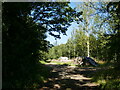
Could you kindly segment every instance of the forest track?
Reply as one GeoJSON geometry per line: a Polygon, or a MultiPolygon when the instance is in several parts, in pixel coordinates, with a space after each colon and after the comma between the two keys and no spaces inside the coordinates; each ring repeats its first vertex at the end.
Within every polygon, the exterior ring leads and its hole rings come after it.
{"type": "Polygon", "coordinates": [[[51,64],[47,64],[45,65],[52,68],[50,78],[49,76],[48,81],[45,81],[44,85],[45,86],[39,89],[40,90],[99,90],[99,85],[91,81],[92,77],[92,76],[96,71],[100,69],[101,68],[93,67],[80,67],[74,66],[62,65],[58,65],[54,63],[49,63],[51,64]]]}

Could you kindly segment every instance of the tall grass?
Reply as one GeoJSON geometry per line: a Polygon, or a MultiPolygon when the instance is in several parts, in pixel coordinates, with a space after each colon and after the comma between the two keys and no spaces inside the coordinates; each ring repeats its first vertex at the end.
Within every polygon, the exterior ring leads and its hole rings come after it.
{"type": "Polygon", "coordinates": [[[120,70],[115,69],[113,66],[115,64],[111,63],[103,63],[105,64],[101,64],[100,66],[102,69],[96,72],[94,75],[92,80],[97,83],[100,84],[100,88],[103,90],[120,90],[120,70]]]}

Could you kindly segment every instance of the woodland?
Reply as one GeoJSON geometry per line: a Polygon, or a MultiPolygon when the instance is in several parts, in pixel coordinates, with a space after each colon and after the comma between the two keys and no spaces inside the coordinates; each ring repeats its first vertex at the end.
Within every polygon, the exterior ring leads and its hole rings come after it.
{"type": "MultiPolygon", "coordinates": [[[[98,88],[102,90],[119,90],[120,88],[120,48],[120,2],[83,2],[76,4],[76,8],[72,8],[69,4],[72,2],[3,2],[2,5],[2,79],[2,89],[15,88],[30,89],[38,89],[44,86],[45,81],[47,81],[51,74],[51,68],[43,64],[42,62],[46,63],[50,62],[54,59],[58,60],[59,57],[68,57],[69,59],[73,59],[80,56],[86,56],[91,57],[96,60],[99,64],[98,68],[102,68],[102,70],[92,75],[92,80],[100,84],[98,88]],[[66,35],[66,31],[73,21],[78,24],[78,28],[75,28],[71,34],[71,36],[68,40],[66,44],[54,45],[50,44],[50,42],[46,40],[47,36],[46,33],[48,33],[56,39],[58,40],[61,38],[61,34],[66,35]],[[101,63],[98,62],[105,62],[101,63]]],[[[69,90],[80,90],[75,88],[69,90]]],[[[82,68],[80,65],[76,68],[82,68]]],[[[60,88],[59,88],[59,90],[65,90],[60,88]]],[[[98,67],[93,67],[96,68],[98,67]]]]}

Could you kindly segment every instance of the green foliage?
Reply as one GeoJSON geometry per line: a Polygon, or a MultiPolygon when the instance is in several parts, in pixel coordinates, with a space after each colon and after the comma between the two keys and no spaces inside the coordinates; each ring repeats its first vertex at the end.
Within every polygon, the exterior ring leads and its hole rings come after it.
{"type": "Polygon", "coordinates": [[[34,22],[33,22],[32,18],[28,17],[27,15],[30,11],[32,9],[29,9],[29,3],[22,3],[24,4],[16,3],[4,3],[3,6],[3,88],[22,88],[30,86],[35,82],[33,80],[38,76],[36,76],[38,72],[37,71],[38,67],[37,65],[39,58],[39,54],[40,56],[39,50],[44,51],[46,50],[46,41],[44,40],[46,36],[45,35],[46,30],[44,27],[40,26],[39,26],[34,22]],[[40,49],[42,48],[39,46],[44,46],[45,48],[40,49]],[[12,9],[15,8],[17,9],[12,9]],[[24,6],[21,6],[22,5],[24,6]],[[39,37],[40,36],[42,37],[39,37]]]}
{"type": "MultiPolygon", "coordinates": [[[[65,56],[71,58],[79,56],[87,56],[87,47],[86,40],[88,39],[87,36],[83,30],[74,30],[74,34],[72,34],[71,38],[69,38],[66,44],[62,44],[57,46],[52,47],[49,51],[49,58],[54,59],[56,59],[62,56],[65,56]],[[75,38],[72,38],[73,37],[75,38]]],[[[89,38],[90,44],[90,49],[91,55],[92,57],[96,57],[96,53],[94,52],[97,52],[97,48],[96,45],[97,47],[97,42],[98,42],[95,37],[94,35],[93,37],[92,33],[89,38]]]]}
{"type": "Polygon", "coordinates": [[[56,38],[60,38],[60,33],[64,34],[65,36],[66,34],[67,29],[71,24],[71,22],[76,21],[81,21],[80,14],[81,16],[82,12],[77,12],[69,6],[69,2],[46,2],[42,3],[37,3],[33,4],[34,6],[33,10],[35,11],[33,13],[32,11],[33,20],[36,22],[40,22],[40,25],[45,25],[45,26],[49,32],[49,34],[56,37],[56,38]],[[57,32],[57,34],[56,34],[52,32],[57,32]]]}
{"type": "Polygon", "coordinates": [[[73,33],[74,40],[71,42],[76,42],[73,44],[77,47],[75,47],[75,52],[76,52],[78,56],[86,56],[87,54],[87,50],[86,52],[87,48],[86,44],[87,45],[86,43],[87,37],[88,36],[86,36],[84,31],[82,30],[76,30],[74,34],[73,33]]]}
{"type": "Polygon", "coordinates": [[[75,47],[73,43],[73,39],[71,38],[69,38],[66,44],[67,53],[67,57],[72,58],[76,55],[75,54],[74,51],[75,47]]]}
{"type": "Polygon", "coordinates": [[[37,85],[42,85],[42,80],[43,82],[45,76],[44,69],[46,68],[39,65],[39,60],[46,60],[47,58],[47,52],[48,50],[51,46],[48,41],[45,40],[46,36],[45,32],[49,31],[50,34],[58,38],[61,36],[59,35],[54,35],[53,32],[54,31],[56,32],[65,34],[66,31],[68,26],[70,26],[70,23],[77,17],[81,14],[77,12],[71,8],[68,4],[68,3],[42,3],[44,2],[38,3],[24,3],[26,2],[21,3],[5,2],[2,9],[3,15],[3,20],[2,24],[3,28],[3,74],[3,88],[28,88],[37,87],[37,85]],[[41,84],[39,83],[37,82],[41,82],[41,84]],[[79,14],[78,16],[76,15],[79,14]]]}
{"type": "Polygon", "coordinates": [[[55,46],[50,49],[49,48],[48,58],[51,59],[57,59],[62,56],[69,56],[67,55],[68,51],[66,44],[60,44],[62,45],[55,46]]]}
{"type": "Polygon", "coordinates": [[[110,69],[102,70],[96,73],[93,77],[93,81],[94,81],[100,84],[101,89],[108,90],[119,90],[120,86],[120,76],[119,78],[120,71],[118,70],[117,72],[115,69],[111,68],[110,69]]]}
{"type": "Polygon", "coordinates": [[[100,1],[99,6],[100,8],[93,6],[93,8],[95,8],[99,13],[100,11],[99,17],[103,23],[99,22],[102,23],[98,26],[101,27],[101,30],[104,26],[104,32],[100,34],[98,34],[97,43],[97,48],[98,46],[97,51],[98,51],[97,56],[98,58],[103,60],[107,61],[107,65],[104,66],[110,66],[110,62],[112,62],[114,66],[111,66],[115,68],[114,69],[110,69],[106,70],[108,69],[103,70],[98,73],[97,72],[96,78],[93,79],[98,81],[97,82],[101,84],[101,88],[107,90],[119,90],[120,86],[120,80],[119,76],[120,72],[119,73],[120,63],[120,58],[119,60],[120,52],[120,42],[119,44],[120,40],[120,32],[119,34],[120,28],[120,24],[119,26],[120,20],[120,11],[119,6],[120,8],[120,2],[115,2],[101,3],[100,1]]]}
{"type": "Polygon", "coordinates": [[[108,44],[109,48],[110,46],[109,50],[109,54],[111,54],[111,58],[109,58],[115,62],[115,66],[116,68],[120,68],[120,57],[119,59],[120,53],[120,46],[119,48],[120,44],[120,37],[119,39],[120,35],[120,24],[119,26],[120,20],[120,9],[119,11],[120,6],[120,2],[110,2],[107,6],[108,12],[110,15],[111,17],[111,21],[110,19],[109,23],[111,26],[112,31],[113,29],[113,33],[107,36],[112,36],[109,38],[110,42],[108,44]]]}
{"type": "MultiPolygon", "coordinates": [[[[102,65],[99,66],[104,69],[100,70],[102,71],[97,72],[95,76],[92,77],[94,77],[94,81],[99,82],[97,83],[101,84],[101,89],[110,90],[119,90],[120,86],[120,70],[119,72],[120,66],[120,57],[119,59],[120,53],[120,24],[119,26],[120,20],[120,2],[100,2],[96,3],[89,3],[91,4],[86,3],[86,6],[88,6],[92,8],[89,13],[87,13],[88,8],[86,7],[87,8],[86,10],[84,5],[84,10],[83,15],[84,19],[82,25],[80,22],[79,30],[76,30],[73,34],[72,32],[72,36],[64,46],[67,46],[62,48],[59,48],[63,45],[61,45],[54,47],[55,50],[56,47],[56,51],[59,51],[60,49],[60,53],[58,52],[52,55],[57,57],[58,54],[60,56],[63,50],[65,52],[65,56],[71,57],[82,56],[86,56],[87,54],[86,50],[87,48],[86,41],[88,40],[87,36],[85,32],[89,32],[90,53],[90,56],[97,58],[98,60],[100,59],[107,62],[106,64],[102,65]],[[93,16],[94,16],[93,18],[89,18],[87,19],[88,15],[93,16]],[[86,20],[89,20],[93,23],[91,25],[89,21],[86,20]],[[91,10],[94,9],[93,11],[91,10]],[[112,65],[111,63],[112,61],[112,65]]],[[[80,7],[81,9],[81,5],[80,7]]],[[[52,50],[54,51],[53,49],[52,50]]]]}

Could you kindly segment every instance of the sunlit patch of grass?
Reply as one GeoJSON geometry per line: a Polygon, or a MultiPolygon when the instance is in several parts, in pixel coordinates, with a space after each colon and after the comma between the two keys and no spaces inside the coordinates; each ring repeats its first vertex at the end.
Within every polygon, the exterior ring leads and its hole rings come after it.
{"type": "Polygon", "coordinates": [[[38,61],[42,64],[48,64],[53,63],[59,65],[66,65],[71,66],[75,66],[77,65],[73,63],[75,62],[70,61],[66,62],[56,61],[58,60],[54,61],[48,61],[50,62],[44,61],[38,61]]]}
{"type": "Polygon", "coordinates": [[[112,68],[105,70],[101,70],[94,75],[92,80],[99,84],[100,84],[101,89],[108,90],[119,90],[120,86],[120,71],[113,68],[112,68]]]}
{"type": "Polygon", "coordinates": [[[120,79],[116,79],[112,80],[108,80],[106,85],[105,88],[105,89],[114,90],[112,89],[116,90],[120,89],[120,79]]]}
{"type": "Polygon", "coordinates": [[[49,62],[39,60],[40,63],[43,64],[47,64],[49,62]]]}
{"type": "Polygon", "coordinates": [[[106,84],[106,80],[98,80],[97,82],[100,84],[106,84]]]}
{"type": "Polygon", "coordinates": [[[100,60],[96,62],[100,64],[105,64],[107,62],[105,61],[100,60]]]}
{"type": "Polygon", "coordinates": [[[106,79],[102,80],[98,80],[97,83],[100,85],[101,89],[108,90],[119,90],[120,88],[120,79],[116,79],[110,80],[112,79],[108,80],[104,80],[106,79]]]}
{"type": "Polygon", "coordinates": [[[54,63],[60,65],[64,64],[64,62],[56,61],[52,61],[49,63],[54,63]]]}
{"type": "Polygon", "coordinates": [[[98,63],[98,67],[103,68],[113,68],[114,67],[114,63],[112,62],[100,61],[96,62],[98,63]]]}
{"type": "Polygon", "coordinates": [[[101,86],[101,90],[102,89],[104,88],[106,84],[106,80],[102,80],[104,79],[100,80],[96,81],[98,82],[95,82],[101,86]]]}
{"type": "Polygon", "coordinates": [[[54,63],[58,65],[65,65],[65,64],[69,66],[74,66],[76,65],[72,63],[74,62],[68,61],[70,62],[66,62],[56,61],[52,61],[49,63],[54,63]]]}

